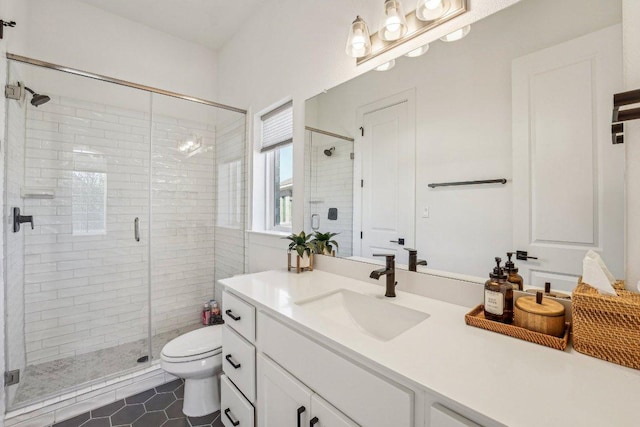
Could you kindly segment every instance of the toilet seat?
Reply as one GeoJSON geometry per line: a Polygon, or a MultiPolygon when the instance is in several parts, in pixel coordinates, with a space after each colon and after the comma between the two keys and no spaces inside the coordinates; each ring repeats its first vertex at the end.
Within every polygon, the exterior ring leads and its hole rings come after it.
{"type": "Polygon", "coordinates": [[[222,325],[216,325],[200,328],[182,335],[168,342],[163,348],[161,354],[161,359],[167,362],[179,363],[205,359],[222,353],[222,339],[221,335],[222,329],[222,325]]]}

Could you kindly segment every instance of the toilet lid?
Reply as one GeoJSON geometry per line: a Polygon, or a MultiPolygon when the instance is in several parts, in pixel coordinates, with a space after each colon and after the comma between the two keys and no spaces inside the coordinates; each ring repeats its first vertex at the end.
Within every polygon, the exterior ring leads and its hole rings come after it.
{"type": "Polygon", "coordinates": [[[215,325],[213,326],[207,326],[184,334],[172,340],[165,345],[162,350],[162,355],[172,358],[188,358],[209,353],[222,347],[222,339],[221,335],[222,329],[222,325],[215,325]]]}

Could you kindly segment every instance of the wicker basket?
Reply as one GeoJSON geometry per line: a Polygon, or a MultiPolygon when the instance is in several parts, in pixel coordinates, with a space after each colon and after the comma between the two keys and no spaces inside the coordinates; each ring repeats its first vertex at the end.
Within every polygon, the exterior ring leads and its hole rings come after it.
{"type": "Polygon", "coordinates": [[[601,295],[595,288],[580,282],[572,293],[573,346],[579,352],[611,362],[636,369],[640,369],[640,294],[625,290],[624,282],[617,282],[614,286],[618,296],[601,295]]]}

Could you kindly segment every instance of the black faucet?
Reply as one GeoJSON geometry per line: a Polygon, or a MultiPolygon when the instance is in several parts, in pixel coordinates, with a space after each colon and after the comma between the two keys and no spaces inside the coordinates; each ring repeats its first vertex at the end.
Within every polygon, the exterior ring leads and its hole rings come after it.
{"type": "Polygon", "coordinates": [[[417,267],[418,265],[422,265],[426,266],[428,261],[424,260],[419,260],[417,257],[417,249],[405,248],[409,253],[409,271],[415,272],[417,271],[417,267]]]}
{"type": "Polygon", "coordinates": [[[382,256],[386,257],[386,265],[384,269],[373,270],[370,274],[370,278],[376,279],[378,280],[381,276],[386,275],[386,288],[385,297],[395,297],[395,286],[398,284],[395,280],[395,255],[391,254],[373,254],[373,256],[382,256]]]}

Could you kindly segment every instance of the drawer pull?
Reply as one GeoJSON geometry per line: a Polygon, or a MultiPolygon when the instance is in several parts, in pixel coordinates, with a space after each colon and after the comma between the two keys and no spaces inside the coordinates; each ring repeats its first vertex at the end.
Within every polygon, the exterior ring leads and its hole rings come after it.
{"type": "Polygon", "coordinates": [[[307,409],[303,406],[302,406],[297,409],[297,427],[301,427],[301,416],[306,410],[307,409]]]}
{"type": "Polygon", "coordinates": [[[240,363],[233,363],[235,362],[231,360],[232,355],[230,354],[229,354],[225,356],[225,359],[231,364],[234,369],[238,369],[242,366],[241,365],[240,363]]]}
{"type": "Polygon", "coordinates": [[[320,422],[319,421],[318,417],[313,417],[310,421],[310,427],[312,427],[316,424],[320,422]]]}
{"type": "Polygon", "coordinates": [[[234,316],[231,310],[230,309],[225,311],[225,313],[235,321],[239,321],[241,318],[241,316],[234,316]]]}
{"type": "Polygon", "coordinates": [[[233,426],[237,426],[241,423],[237,420],[235,420],[231,417],[230,412],[231,411],[230,408],[228,408],[224,410],[224,412],[229,421],[231,422],[233,426]]]}

